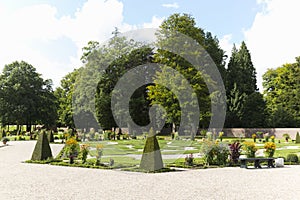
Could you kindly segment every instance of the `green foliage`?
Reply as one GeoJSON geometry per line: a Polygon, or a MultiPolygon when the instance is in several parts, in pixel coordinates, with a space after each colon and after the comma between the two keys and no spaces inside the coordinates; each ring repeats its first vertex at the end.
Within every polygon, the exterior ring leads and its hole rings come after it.
{"type": "MultiPolygon", "coordinates": [[[[96,98],[96,112],[98,121],[102,128],[106,130],[111,130],[112,128],[117,126],[114,118],[112,114],[112,109],[111,100],[112,92],[120,78],[129,70],[130,70],[137,66],[151,62],[152,54],[153,54],[152,49],[146,46],[142,46],[132,51],[122,55],[121,57],[114,60],[108,67],[102,75],[99,82],[97,87],[96,98]]],[[[148,112],[149,110],[149,101],[146,99],[147,95],[146,91],[146,86],[137,89],[131,97],[129,104],[129,111],[132,118],[137,124],[142,125],[147,125],[149,122],[148,112]]],[[[125,111],[118,107],[118,105],[114,105],[118,114],[118,117],[122,117],[125,111]]],[[[120,118],[116,119],[124,125],[122,126],[127,126],[127,118],[118,119],[120,118]]],[[[132,85],[133,89],[136,85],[132,85]]]]}
{"type": "Polygon", "coordinates": [[[74,160],[78,155],[80,151],[80,147],[77,141],[74,137],[70,137],[66,142],[64,149],[65,156],[66,155],[69,159],[69,163],[72,164],[74,163],[74,160]]]}
{"type": "Polygon", "coordinates": [[[145,144],[141,161],[140,166],[141,169],[152,172],[155,171],[159,170],[163,168],[163,163],[160,148],[155,134],[152,128],[151,128],[145,144]]]}
{"type": "Polygon", "coordinates": [[[286,160],[287,162],[298,163],[299,159],[297,155],[298,154],[288,154],[286,160]]]}
{"type": "Polygon", "coordinates": [[[42,131],[38,137],[38,139],[35,146],[32,156],[31,160],[48,160],[46,159],[52,158],[52,153],[47,136],[46,132],[44,131],[42,131]]]}
{"type": "Polygon", "coordinates": [[[232,52],[230,60],[228,64],[227,73],[226,85],[227,97],[227,113],[225,126],[234,128],[237,127],[265,127],[265,120],[266,116],[265,111],[265,103],[261,94],[257,91],[256,78],[256,71],[252,63],[250,53],[246,45],[243,41],[239,50],[234,45],[232,52]]]}
{"type": "Polygon", "coordinates": [[[285,64],[275,69],[269,69],[263,76],[263,80],[264,94],[266,101],[268,112],[270,113],[269,120],[269,127],[280,127],[284,128],[293,127],[299,127],[300,115],[299,116],[300,106],[299,102],[300,86],[300,60],[298,56],[295,63],[285,64]]]}
{"type": "Polygon", "coordinates": [[[54,136],[52,130],[47,132],[49,133],[47,134],[48,136],[48,141],[51,143],[55,142],[54,141],[54,136]]]}
{"type": "Polygon", "coordinates": [[[211,141],[206,141],[202,143],[201,151],[204,155],[205,164],[208,165],[214,164],[223,166],[226,165],[228,157],[230,153],[230,151],[227,143],[215,143],[211,141]]]}
{"type": "Polygon", "coordinates": [[[73,117],[74,113],[72,109],[72,97],[74,90],[74,85],[79,73],[81,69],[76,69],[68,74],[62,79],[60,83],[60,87],[56,88],[55,92],[54,93],[57,99],[58,103],[58,108],[57,112],[58,118],[57,122],[58,126],[63,126],[73,128],[75,128],[74,120],[73,117]]]}
{"type": "MultiPolygon", "coordinates": [[[[181,56],[164,50],[165,47],[171,46],[175,49],[182,49],[182,44],[174,44],[174,40],[178,39],[178,35],[174,32],[178,32],[192,38],[206,49],[219,68],[221,73],[225,71],[224,64],[224,51],[218,46],[218,40],[209,33],[205,33],[202,29],[197,27],[194,18],[186,14],[173,14],[161,24],[159,33],[157,33],[158,39],[157,43],[158,47],[157,52],[154,56],[154,62],[170,67],[178,72],[174,74],[172,70],[168,68],[163,68],[162,72],[157,72],[154,82],[155,84],[148,87],[149,91],[148,95],[152,105],[157,104],[162,105],[166,111],[166,122],[179,125],[182,112],[180,112],[188,107],[197,105],[197,101],[189,101],[191,96],[187,92],[186,82],[182,81],[182,76],[186,79],[194,91],[193,97],[198,99],[198,106],[200,110],[199,123],[200,127],[208,127],[209,122],[211,115],[210,107],[211,105],[211,98],[209,94],[207,86],[204,80],[204,76],[208,80],[210,80],[212,85],[214,82],[205,74],[197,70],[194,66],[181,56]],[[180,105],[177,96],[175,95],[175,91],[183,97],[190,98],[180,105]]],[[[190,44],[185,43],[185,55],[200,55],[197,59],[202,60],[201,56],[204,52],[188,52],[190,44]]],[[[194,117],[190,111],[190,115],[186,117],[190,118],[194,117]]]]}
{"type": "Polygon", "coordinates": [[[247,141],[243,143],[243,150],[245,151],[245,155],[249,158],[254,158],[255,156],[255,154],[257,150],[257,148],[254,142],[247,142],[247,141]]]}
{"type": "Polygon", "coordinates": [[[32,124],[43,124],[47,126],[54,126],[57,117],[56,112],[57,109],[56,100],[52,90],[52,80],[43,80],[40,73],[39,75],[33,66],[23,61],[17,63],[17,61],[4,66],[3,72],[0,76],[0,118],[2,125],[12,124],[23,125],[27,125],[27,131],[30,131],[32,124]]]}
{"type": "Polygon", "coordinates": [[[82,163],[85,163],[86,162],[89,151],[89,145],[86,145],[84,144],[80,146],[80,154],[82,161],[82,163]]]}
{"type": "Polygon", "coordinates": [[[299,132],[297,132],[296,137],[295,143],[298,144],[300,143],[300,137],[299,132]]]}

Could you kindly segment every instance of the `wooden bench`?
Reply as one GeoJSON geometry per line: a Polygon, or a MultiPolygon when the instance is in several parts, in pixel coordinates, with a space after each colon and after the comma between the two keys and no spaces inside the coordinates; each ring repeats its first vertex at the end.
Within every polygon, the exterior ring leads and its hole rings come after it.
{"type": "Polygon", "coordinates": [[[262,168],[260,164],[262,162],[267,162],[267,167],[270,168],[275,168],[274,163],[275,158],[239,158],[240,162],[240,167],[243,168],[247,168],[247,162],[254,162],[254,167],[257,168],[262,168]]]}

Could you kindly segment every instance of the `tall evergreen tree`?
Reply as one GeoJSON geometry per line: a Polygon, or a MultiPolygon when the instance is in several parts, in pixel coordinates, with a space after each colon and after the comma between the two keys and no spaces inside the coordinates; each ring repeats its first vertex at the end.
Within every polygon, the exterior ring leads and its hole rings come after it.
{"type": "Polygon", "coordinates": [[[249,95],[252,93],[256,91],[258,91],[256,82],[256,71],[251,60],[251,56],[245,42],[242,42],[241,46],[238,51],[235,46],[235,44],[233,48],[231,57],[229,63],[228,62],[227,77],[228,77],[226,87],[227,85],[227,91],[231,91],[234,87],[234,84],[236,84],[237,88],[241,93],[246,93],[244,94],[249,95]]]}
{"type": "Polygon", "coordinates": [[[265,122],[265,103],[262,95],[258,91],[256,82],[256,71],[251,60],[251,56],[245,42],[243,42],[238,50],[234,44],[232,51],[232,54],[229,61],[227,71],[226,87],[227,95],[227,108],[226,127],[263,127],[265,122]]]}

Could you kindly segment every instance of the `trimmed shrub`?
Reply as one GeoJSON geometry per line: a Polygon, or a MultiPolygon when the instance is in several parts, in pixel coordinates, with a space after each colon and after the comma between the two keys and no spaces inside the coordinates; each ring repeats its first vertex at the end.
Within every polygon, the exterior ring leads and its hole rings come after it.
{"type": "Polygon", "coordinates": [[[52,131],[51,130],[48,134],[48,141],[51,143],[55,142],[54,141],[54,136],[52,131]]]}
{"type": "Polygon", "coordinates": [[[52,158],[52,153],[47,136],[48,135],[44,132],[46,131],[42,131],[39,136],[33,152],[31,160],[46,160],[50,158],[52,158]]]}
{"type": "Polygon", "coordinates": [[[297,144],[300,143],[300,137],[299,132],[297,132],[296,137],[295,143],[297,144]]]}
{"type": "Polygon", "coordinates": [[[286,161],[288,162],[297,163],[298,163],[299,160],[297,155],[295,154],[288,154],[287,157],[286,161]]]}
{"type": "Polygon", "coordinates": [[[149,132],[149,136],[147,137],[140,165],[140,168],[151,172],[159,170],[163,168],[163,163],[160,148],[155,134],[152,128],[151,128],[149,132]]]}

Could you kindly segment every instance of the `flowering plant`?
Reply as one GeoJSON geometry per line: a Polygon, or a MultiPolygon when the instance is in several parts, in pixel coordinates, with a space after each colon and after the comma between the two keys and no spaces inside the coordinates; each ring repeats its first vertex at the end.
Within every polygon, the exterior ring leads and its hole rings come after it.
{"type": "Polygon", "coordinates": [[[273,134],[270,138],[272,142],[275,142],[275,136],[273,134]]]}
{"type": "Polygon", "coordinates": [[[273,157],[276,149],[276,147],[275,143],[271,142],[266,142],[264,146],[265,150],[265,153],[267,157],[273,157]]]}
{"type": "Polygon", "coordinates": [[[257,151],[257,147],[256,147],[254,142],[244,142],[243,145],[243,149],[245,152],[245,153],[248,158],[252,158],[255,157],[255,152],[257,151]]]}
{"type": "Polygon", "coordinates": [[[81,155],[82,163],[85,163],[87,158],[88,152],[89,154],[89,146],[90,145],[84,144],[80,146],[80,151],[81,155]]]}
{"type": "Polygon", "coordinates": [[[74,158],[78,156],[79,149],[79,145],[76,139],[72,137],[70,138],[66,141],[65,150],[66,155],[68,156],[70,160],[70,164],[74,163],[74,158]]]}

